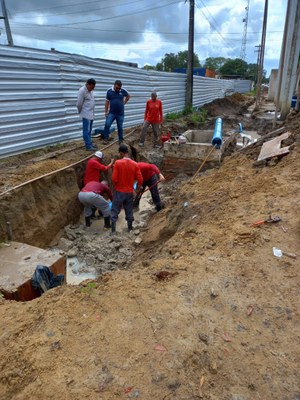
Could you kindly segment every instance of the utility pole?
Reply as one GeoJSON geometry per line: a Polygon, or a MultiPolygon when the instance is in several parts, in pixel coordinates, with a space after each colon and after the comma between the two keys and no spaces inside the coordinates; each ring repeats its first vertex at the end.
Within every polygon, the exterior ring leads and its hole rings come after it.
{"type": "Polygon", "coordinates": [[[187,72],[187,78],[186,99],[186,107],[189,108],[193,106],[193,84],[194,50],[194,0],[189,0],[190,5],[189,14],[189,28],[188,49],[187,72]]]}
{"type": "Polygon", "coordinates": [[[254,46],[259,49],[254,51],[258,53],[257,60],[257,64],[255,80],[255,84],[257,87],[258,82],[258,78],[260,65],[260,59],[261,55],[260,57],[261,51],[261,45],[256,45],[258,46],[254,46]]]}
{"type": "Polygon", "coordinates": [[[14,46],[13,40],[10,28],[8,16],[6,7],[5,2],[5,0],[1,0],[2,11],[3,15],[0,19],[4,19],[5,26],[6,30],[6,33],[9,47],[10,46],[14,46]]]}
{"type": "Polygon", "coordinates": [[[255,110],[257,110],[259,106],[261,99],[261,87],[263,71],[264,59],[265,46],[266,32],[267,24],[268,4],[268,0],[265,0],[264,16],[263,21],[262,35],[259,56],[259,64],[258,71],[257,86],[256,99],[256,103],[254,109],[255,110]]]}

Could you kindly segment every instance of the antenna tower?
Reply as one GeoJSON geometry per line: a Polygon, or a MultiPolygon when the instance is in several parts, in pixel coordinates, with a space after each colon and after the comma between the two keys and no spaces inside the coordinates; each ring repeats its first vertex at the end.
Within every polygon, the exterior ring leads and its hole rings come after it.
{"type": "Polygon", "coordinates": [[[246,52],[247,34],[248,19],[249,7],[249,1],[251,0],[247,0],[247,5],[245,8],[245,17],[243,20],[244,25],[244,29],[242,41],[240,56],[241,59],[245,61],[246,56],[246,52]]]}

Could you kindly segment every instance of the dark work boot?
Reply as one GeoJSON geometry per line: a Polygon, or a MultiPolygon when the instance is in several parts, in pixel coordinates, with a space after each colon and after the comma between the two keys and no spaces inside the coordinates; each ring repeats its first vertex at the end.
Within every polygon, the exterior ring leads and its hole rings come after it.
{"type": "Polygon", "coordinates": [[[108,217],[104,217],[104,229],[109,229],[111,228],[110,217],[111,216],[106,216],[108,217]]]}
{"type": "Polygon", "coordinates": [[[164,204],[160,203],[161,204],[156,205],[156,211],[159,212],[161,210],[165,207],[164,204]]]}
{"type": "Polygon", "coordinates": [[[85,217],[85,222],[87,227],[90,227],[91,225],[91,217],[85,217]]]}
{"type": "Polygon", "coordinates": [[[93,206],[92,207],[92,215],[89,217],[92,219],[96,219],[96,215],[95,215],[97,208],[93,206]]]}
{"type": "Polygon", "coordinates": [[[132,223],[134,222],[130,221],[127,221],[128,229],[129,232],[133,230],[133,228],[132,223]]]}
{"type": "Polygon", "coordinates": [[[116,233],[116,222],[113,222],[112,220],[111,225],[111,235],[115,235],[116,233]]]}

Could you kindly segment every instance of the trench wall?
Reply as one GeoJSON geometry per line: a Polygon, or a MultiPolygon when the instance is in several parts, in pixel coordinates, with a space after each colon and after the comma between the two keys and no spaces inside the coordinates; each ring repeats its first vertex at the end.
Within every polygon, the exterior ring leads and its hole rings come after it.
{"type": "MultiPolygon", "coordinates": [[[[104,105],[106,92],[116,79],[121,79],[124,87],[128,90],[132,97],[130,101],[126,106],[124,127],[137,126],[143,122],[145,103],[149,99],[151,90],[155,89],[163,103],[164,114],[183,111],[185,104],[186,74],[150,71],[99,59],[95,59],[74,54],[20,47],[0,45],[0,100],[1,104],[0,113],[0,157],[7,156],[54,144],[80,139],[82,135],[81,122],[76,109],[77,92],[87,79],[92,77],[96,79],[97,83],[94,93],[96,102],[94,128],[104,126],[104,105]]],[[[218,98],[222,98],[234,92],[246,93],[251,89],[251,81],[239,80],[234,81],[194,76],[193,107],[200,107],[218,98]]]]}
{"type": "Polygon", "coordinates": [[[85,165],[85,163],[82,163],[32,181],[0,195],[0,240],[3,241],[7,240],[7,222],[10,222],[12,231],[12,240],[43,248],[47,247],[49,244],[62,228],[68,224],[77,222],[82,210],[81,205],[77,198],[85,165]]]}

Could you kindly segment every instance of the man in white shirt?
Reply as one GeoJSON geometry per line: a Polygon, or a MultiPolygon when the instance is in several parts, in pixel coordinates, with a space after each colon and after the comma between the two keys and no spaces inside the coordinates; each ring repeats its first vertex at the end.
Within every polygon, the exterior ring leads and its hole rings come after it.
{"type": "Polygon", "coordinates": [[[79,89],[77,99],[77,109],[79,114],[82,119],[83,134],[83,138],[87,150],[94,151],[98,149],[93,145],[91,137],[92,128],[94,117],[95,100],[94,98],[93,91],[96,85],[95,79],[91,78],[87,80],[86,84],[79,89]]]}

